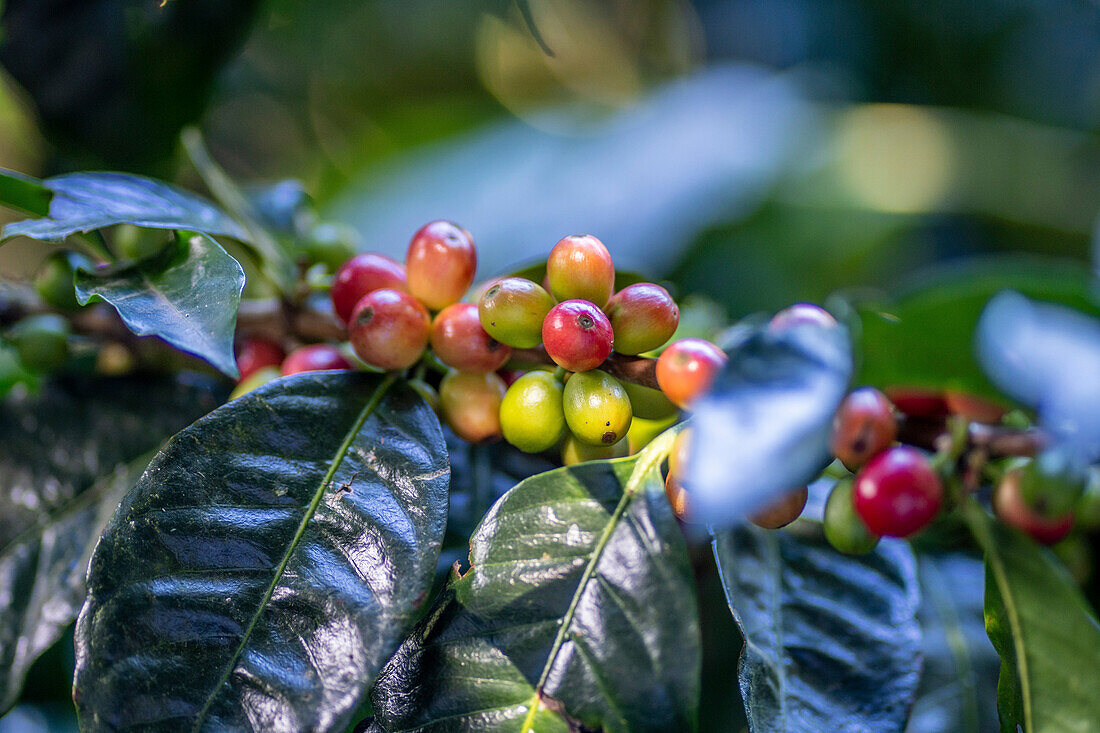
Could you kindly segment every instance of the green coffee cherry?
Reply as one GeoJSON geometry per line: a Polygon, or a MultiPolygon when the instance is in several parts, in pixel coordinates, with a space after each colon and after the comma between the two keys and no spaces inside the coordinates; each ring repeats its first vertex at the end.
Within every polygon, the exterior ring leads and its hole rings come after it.
{"type": "Polygon", "coordinates": [[[66,363],[68,355],[68,345],[67,338],[70,330],[67,321],[62,317],[51,314],[41,314],[27,317],[14,326],[9,335],[9,340],[15,348],[21,363],[30,371],[41,372],[49,372],[57,370],[66,363]]]}
{"type": "Polygon", "coordinates": [[[116,229],[113,243],[120,258],[130,260],[140,260],[156,254],[165,248],[167,241],[163,232],[159,230],[146,229],[128,224],[122,224],[116,229]]]}
{"type": "Polygon", "coordinates": [[[565,420],[571,432],[579,441],[592,445],[614,445],[626,435],[630,427],[633,415],[629,397],[620,382],[604,371],[594,370],[573,374],[566,383],[563,398],[565,420]]]}
{"type": "Polygon", "coordinates": [[[662,420],[676,415],[679,409],[659,390],[623,381],[622,385],[631,401],[632,411],[635,417],[651,420],[662,420]]]}
{"type": "Polygon", "coordinates": [[[46,304],[59,310],[68,311],[77,310],[80,306],[76,297],[74,283],[74,269],[68,252],[57,252],[49,256],[37,274],[34,285],[38,294],[46,304]]]}
{"type": "Polygon", "coordinates": [[[534,371],[523,375],[507,390],[500,409],[500,420],[504,438],[514,446],[526,452],[535,453],[549,449],[558,443],[565,429],[565,420],[563,408],[563,385],[552,373],[541,371],[534,371]]]}
{"type": "Polygon", "coordinates": [[[851,478],[844,478],[836,484],[828,497],[824,513],[824,533],[829,543],[837,550],[846,554],[865,554],[871,552],[879,542],[879,537],[870,532],[856,511],[853,502],[853,482],[851,478]]]}
{"type": "Polygon", "coordinates": [[[312,227],[307,238],[300,245],[302,252],[310,262],[323,264],[329,272],[334,272],[346,261],[356,254],[359,241],[358,233],[349,226],[325,222],[312,227]]]}
{"type": "Polygon", "coordinates": [[[675,424],[677,417],[672,417],[656,420],[641,418],[635,414],[632,420],[627,437],[629,445],[629,454],[633,455],[639,452],[656,437],[675,424]]]}
{"type": "Polygon", "coordinates": [[[542,342],[543,321],[556,302],[541,286],[529,280],[518,277],[509,277],[492,284],[482,296],[478,304],[479,318],[485,331],[499,342],[517,348],[534,348],[542,342]]]}
{"type": "Polygon", "coordinates": [[[628,440],[624,438],[615,444],[607,446],[596,446],[582,443],[570,434],[563,445],[562,456],[563,464],[567,466],[594,460],[603,460],[624,457],[629,454],[628,440]]]}
{"type": "Polygon", "coordinates": [[[1064,453],[1056,449],[1049,449],[1021,467],[1020,482],[1020,492],[1026,504],[1042,515],[1048,517],[1059,517],[1073,510],[1084,492],[1088,477],[1085,471],[1064,453]]]}

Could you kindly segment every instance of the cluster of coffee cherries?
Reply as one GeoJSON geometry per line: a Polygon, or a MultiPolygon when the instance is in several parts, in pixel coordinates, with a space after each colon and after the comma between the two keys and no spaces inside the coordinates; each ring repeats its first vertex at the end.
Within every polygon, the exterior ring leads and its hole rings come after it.
{"type": "Polygon", "coordinates": [[[633,442],[628,436],[636,417],[663,428],[708,387],[727,357],[716,345],[702,339],[686,338],[669,345],[652,362],[658,389],[616,379],[606,368],[615,354],[630,358],[656,352],[672,338],[679,321],[679,308],[664,287],[651,283],[633,283],[615,292],[615,268],[606,246],[589,234],[565,237],[550,250],[542,283],[521,277],[498,278],[473,289],[474,298],[463,300],[473,285],[478,256],[470,233],[449,221],[434,221],[419,229],[410,242],[404,265],[376,252],[354,255],[336,270],[330,292],[334,314],[346,325],[350,349],[336,344],[313,344],[285,354],[276,343],[248,338],[239,345],[240,394],[275,376],[311,370],[351,368],[356,360],[383,371],[415,369],[410,383],[433,404],[455,435],[475,444],[502,437],[523,451],[536,453],[559,449],[566,464],[625,455],[638,449],[658,432],[635,430],[633,442]],[[423,364],[441,365],[446,371],[436,385],[424,375],[423,364]]]}

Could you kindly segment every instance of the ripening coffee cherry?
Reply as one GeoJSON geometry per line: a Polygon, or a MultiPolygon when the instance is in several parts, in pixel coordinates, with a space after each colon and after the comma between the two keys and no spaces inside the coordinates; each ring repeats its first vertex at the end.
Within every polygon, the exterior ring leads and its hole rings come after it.
{"type": "Polygon", "coordinates": [[[571,435],[567,435],[562,447],[562,459],[563,465],[568,466],[595,460],[605,460],[624,457],[629,454],[629,447],[626,439],[621,440],[614,444],[605,446],[595,446],[581,442],[571,435]]]}
{"type": "Polygon", "coordinates": [[[535,348],[542,342],[543,321],[555,304],[553,299],[541,286],[524,278],[509,276],[490,285],[479,300],[478,311],[482,326],[492,337],[504,344],[517,348],[535,348]]]}
{"type": "Polygon", "coordinates": [[[779,331],[802,325],[814,325],[826,328],[837,327],[837,321],[829,312],[814,304],[808,303],[797,303],[782,310],[775,314],[768,325],[770,330],[779,331]]]}
{"type": "Polygon", "coordinates": [[[802,487],[786,493],[777,500],[757,511],[749,516],[750,521],[759,527],[766,529],[779,529],[789,524],[799,517],[805,507],[808,497],[808,487],[802,487]]]}
{"type": "Polygon", "coordinates": [[[944,393],[936,390],[912,387],[889,387],[885,389],[885,394],[898,411],[907,416],[924,419],[942,419],[948,416],[950,412],[944,393]]]}
{"type": "Polygon", "coordinates": [[[634,416],[650,420],[661,420],[671,417],[679,412],[678,408],[668,399],[662,391],[624,381],[622,384],[631,401],[634,416]]]}
{"type": "Polygon", "coordinates": [[[1003,522],[1024,532],[1040,543],[1050,545],[1057,543],[1068,535],[1074,525],[1074,515],[1071,511],[1059,516],[1050,517],[1044,516],[1028,505],[1022,493],[1023,471],[1019,468],[1008,470],[994,493],[993,506],[995,513],[1003,522]]]}
{"type": "Polygon", "coordinates": [[[591,302],[583,300],[569,300],[552,307],[542,326],[542,339],[548,355],[560,366],[569,371],[576,372],[589,371],[601,365],[612,352],[614,335],[610,323],[606,315],[591,302]]]}
{"type": "Polygon", "coordinates": [[[354,256],[336,270],[330,293],[335,313],[346,324],[350,319],[355,307],[364,296],[376,290],[386,288],[404,291],[408,290],[405,269],[401,264],[384,255],[376,253],[365,253],[354,256]]]}
{"type": "Polygon", "coordinates": [[[610,253],[600,240],[590,235],[573,235],[561,239],[551,251],[547,261],[547,280],[551,294],[559,301],[579,299],[589,301],[601,308],[607,303],[614,289],[615,270],[610,253]]]}
{"type": "Polygon", "coordinates": [[[442,379],[439,391],[439,409],[444,420],[456,435],[470,443],[478,443],[501,436],[500,408],[505,394],[504,381],[494,373],[477,374],[451,371],[442,379]]]}
{"type": "Polygon", "coordinates": [[[510,357],[512,349],[493,338],[483,328],[479,319],[477,306],[471,303],[454,303],[439,312],[431,323],[430,344],[436,355],[443,363],[460,371],[473,372],[490,372],[501,368],[510,357]]]}
{"type": "Polygon", "coordinates": [[[283,376],[305,372],[352,369],[354,365],[335,347],[328,344],[315,344],[296,349],[290,353],[282,363],[281,372],[283,376]]]}
{"type": "Polygon", "coordinates": [[[236,362],[240,373],[239,381],[244,381],[260,369],[270,367],[279,367],[286,357],[285,351],[275,342],[257,337],[242,338],[238,345],[236,362]]]}
{"type": "Polygon", "coordinates": [[[559,442],[565,430],[565,420],[563,408],[563,385],[552,373],[544,371],[532,371],[521,376],[507,390],[500,408],[500,423],[505,440],[522,451],[535,453],[547,450],[559,442]]]}
{"type": "Polygon", "coordinates": [[[63,367],[68,358],[68,336],[70,332],[69,324],[63,317],[53,314],[37,314],[21,319],[9,332],[8,339],[15,349],[20,361],[25,368],[34,372],[51,372],[63,367]]]}
{"type": "Polygon", "coordinates": [[[661,353],[656,366],[656,377],[661,390],[673,403],[682,408],[686,408],[698,397],[708,390],[718,372],[726,364],[727,356],[715,345],[702,339],[688,338],[673,343],[661,353]]]}
{"type": "Polygon", "coordinates": [[[870,386],[853,390],[842,402],[834,419],[831,447],[834,454],[849,470],[855,471],[875,455],[890,446],[896,438],[898,427],[889,400],[880,392],[870,386]]]}
{"type": "Polygon", "coordinates": [[[362,298],[353,311],[349,324],[349,340],[356,354],[366,363],[384,370],[395,370],[407,368],[419,360],[428,344],[431,320],[427,311],[419,301],[407,292],[385,288],[370,293],[362,298]]]}
{"type": "Polygon", "coordinates": [[[1046,450],[1017,469],[1018,489],[1026,505],[1041,516],[1049,518],[1060,518],[1075,508],[1084,493],[1088,480],[1088,471],[1074,461],[1063,451],[1055,448],[1046,450]]]}
{"type": "Polygon", "coordinates": [[[854,483],[854,505],[857,512],[871,532],[884,536],[907,537],[925,527],[936,516],[943,502],[943,488],[941,480],[923,453],[911,447],[902,445],[889,448],[872,458],[857,474],[854,483]]]}
{"type": "Polygon", "coordinates": [[[825,506],[823,527],[826,540],[837,550],[845,554],[860,555],[871,552],[877,545],[880,538],[869,530],[855,509],[853,491],[853,480],[848,477],[838,482],[831,491],[825,506]]]}
{"type": "Polygon", "coordinates": [[[665,482],[666,495],[676,517],[686,522],[689,509],[688,493],[685,487],[692,432],[690,428],[684,428],[676,436],[671,447],[668,459],[668,471],[665,482]]]}
{"type": "Polygon", "coordinates": [[[230,400],[236,399],[281,376],[281,372],[279,366],[268,366],[259,368],[253,372],[247,377],[239,381],[229,397],[230,400]]]}
{"type": "Polygon", "coordinates": [[[627,287],[614,295],[608,302],[605,309],[615,335],[615,350],[621,354],[635,355],[658,348],[666,343],[674,334],[679,322],[679,308],[664,287],[650,283],[638,283],[627,287]]]}
{"type": "Polygon", "coordinates": [[[70,260],[70,254],[65,252],[55,252],[47,258],[36,275],[34,286],[36,291],[45,303],[56,309],[64,311],[73,311],[80,308],[75,292],[74,281],[74,269],[70,260]]]}
{"type": "Polygon", "coordinates": [[[433,221],[419,229],[411,240],[406,256],[406,267],[409,291],[429,309],[438,310],[460,300],[473,283],[477,264],[476,250],[471,234],[454,223],[446,221],[433,221]]]}
{"type": "Polygon", "coordinates": [[[632,411],[630,401],[620,382],[605,372],[598,370],[575,373],[566,382],[563,395],[563,405],[566,422],[573,435],[582,442],[594,445],[613,445],[626,436],[632,420],[632,411]]]}
{"type": "Polygon", "coordinates": [[[1005,406],[959,391],[949,390],[944,393],[944,398],[947,408],[951,413],[959,415],[971,421],[987,424],[998,424],[1008,411],[1005,406]]]}

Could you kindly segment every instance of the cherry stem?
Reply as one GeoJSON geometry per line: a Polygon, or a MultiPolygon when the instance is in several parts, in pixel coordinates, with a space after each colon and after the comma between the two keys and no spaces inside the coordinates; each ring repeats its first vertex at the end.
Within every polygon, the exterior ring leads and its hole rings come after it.
{"type": "MultiPolygon", "coordinates": [[[[614,353],[598,368],[606,371],[620,381],[624,381],[655,389],[659,389],[656,378],[656,359],[650,357],[630,356],[614,353]]],[[[556,366],[543,346],[530,349],[514,349],[512,357],[514,361],[526,364],[540,364],[556,366]]]]}

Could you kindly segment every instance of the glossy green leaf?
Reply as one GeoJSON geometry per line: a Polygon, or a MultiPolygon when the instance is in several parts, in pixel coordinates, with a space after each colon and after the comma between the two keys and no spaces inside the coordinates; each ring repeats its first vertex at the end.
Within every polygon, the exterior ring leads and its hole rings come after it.
{"type": "Polygon", "coordinates": [[[53,193],[35,178],[12,171],[0,169],[0,205],[10,208],[35,216],[47,216],[53,193]]]}
{"type": "Polygon", "coordinates": [[[167,437],[219,404],[224,394],[211,383],[166,379],[139,379],[51,380],[36,396],[12,396],[0,402],[0,550],[0,710],[7,709],[17,698],[27,671],[38,656],[55,642],[75,617],[84,599],[87,560],[97,536],[131,482],[133,468],[144,468],[140,457],[157,448],[167,437]]]}
{"type": "Polygon", "coordinates": [[[192,230],[212,235],[223,235],[246,241],[250,239],[246,231],[223,211],[201,197],[157,180],[123,173],[91,172],[66,174],[43,180],[40,185],[52,192],[48,215],[43,218],[20,221],[6,225],[0,234],[0,243],[19,235],[52,242],[60,242],[70,235],[87,232],[122,223],[128,223],[147,228],[192,230]]]}
{"type": "Polygon", "coordinates": [[[1001,658],[998,703],[1002,731],[1009,733],[1022,729],[1026,733],[1082,733],[1095,730],[1100,717],[1100,625],[1064,566],[1047,550],[1019,532],[991,519],[977,504],[970,502],[965,511],[971,530],[985,553],[985,624],[988,635],[1001,658]]]}
{"type": "Polygon", "coordinates": [[[427,618],[417,627],[386,666],[372,694],[376,730],[676,731],[693,729],[697,711],[701,657],[696,599],[684,540],[665,497],[658,465],[672,437],[666,436],[636,458],[585,463],[544,473],[521,482],[494,505],[471,538],[470,571],[455,575],[427,618]]]}
{"type": "Polygon", "coordinates": [[[1003,290],[1010,289],[1032,298],[1063,304],[1094,315],[1100,315],[1100,303],[1091,290],[1090,274],[1085,267],[1065,262],[1027,258],[972,261],[966,264],[952,263],[951,268],[927,275],[892,302],[859,304],[857,308],[862,330],[862,362],[857,382],[879,387],[902,386],[956,390],[983,397],[1005,399],[988,379],[977,362],[974,345],[975,331],[982,310],[992,297],[1003,290]]]}
{"type": "Polygon", "coordinates": [[[764,733],[815,731],[844,731],[878,733],[903,730],[920,679],[920,631],[916,618],[919,598],[914,559],[907,543],[884,540],[872,554],[852,557],[839,554],[822,540],[800,538],[788,532],[741,526],[717,534],[713,547],[730,606],[746,640],[738,672],[751,732],[764,733]]]}
{"type": "Polygon", "coordinates": [[[82,305],[95,301],[104,301],[113,305],[128,328],[138,335],[156,335],[180,349],[201,357],[227,375],[238,376],[233,347],[237,311],[245,281],[243,269],[217,242],[202,233],[178,232],[179,245],[145,259],[93,271],[77,270],[75,281],[78,300],[82,305]]]}
{"type": "Polygon", "coordinates": [[[77,665],[74,693],[82,729],[323,731],[340,730],[364,698],[379,669],[396,647],[430,586],[445,525],[449,467],[439,423],[424,401],[394,378],[357,372],[304,373],[275,381],[227,404],[178,434],[156,457],[109,524],[90,563],[89,596],[76,627],[77,665]]]}

